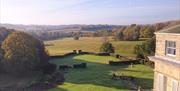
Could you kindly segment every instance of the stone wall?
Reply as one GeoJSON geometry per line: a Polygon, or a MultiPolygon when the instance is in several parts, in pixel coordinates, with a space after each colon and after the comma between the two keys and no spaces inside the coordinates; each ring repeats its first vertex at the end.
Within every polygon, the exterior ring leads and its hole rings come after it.
{"type": "Polygon", "coordinates": [[[165,56],[176,60],[180,60],[180,34],[169,34],[161,33],[157,33],[156,36],[156,55],[159,56],[165,56]],[[166,45],[166,41],[175,41],[176,43],[176,56],[174,57],[166,56],[166,50],[165,49],[166,45]]]}
{"type": "MultiPolygon", "coordinates": [[[[180,34],[174,34],[160,33],[156,33],[156,54],[154,55],[159,56],[166,58],[171,59],[178,61],[180,61],[180,34]],[[175,41],[176,43],[176,56],[172,57],[173,56],[167,56],[166,53],[166,41],[175,41]]],[[[166,84],[165,82],[166,86],[167,84],[166,91],[172,91],[172,83],[173,79],[177,80],[179,84],[179,86],[178,91],[180,91],[180,67],[177,63],[177,65],[170,62],[165,62],[165,60],[157,59],[153,59],[154,63],[155,61],[154,78],[154,91],[157,91],[157,89],[156,89],[158,85],[158,74],[162,74],[165,78],[166,76],[166,84]]]]}
{"type": "MultiPolygon", "coordinates": [[[[155,65],[154,73],[155,71],[154,78],[155,78],[154,81],[154,90],[158,85],[158,80],[157,82],[158,78],[158,74],[163,74],[166,78],[167,76],[167,83],[166,81],[167,85],[167,89],[166,87],[167,90],[165,91],[172,91],[172,80],[174,79],[178,81],[179,85],[178,91],[180,91],[180,66],[176,65],[175,65],[161,61],[157,60],[154,61],[156,62],[155,65]]],[[[156,90],[155,90],[153,91],[158,91],[156,90]]]]}

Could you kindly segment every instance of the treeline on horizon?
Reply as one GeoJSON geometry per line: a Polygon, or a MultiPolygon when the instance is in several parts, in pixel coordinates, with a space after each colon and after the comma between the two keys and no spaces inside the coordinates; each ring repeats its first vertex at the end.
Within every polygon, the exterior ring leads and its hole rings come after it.
{"type": "Polygon", "coordinates": [[[95,37],[110,36],[114,36],[114,39],[117,40],[136,40],[140,37],[143,38],[147,38],[152,37],[154,32],[163,29],[179,24],[180,24],[180,20],[174,20],[176,21],[172,21],[157,23],[153,24],[141,25],[136,24],[126,25],[104,25],[62,25],[56,26],[40,25],[42,26],[34,25],[29,26],[17,25],[10,25],[6,24],[2,25],[0,25],[9,29],[14,29],[23,31],[27,32],[32,35],[39,39],[44,40],[52,40],[60,38],[69,37],[73,37],[78,34],[80,38],[81,37],[95,37]]]}

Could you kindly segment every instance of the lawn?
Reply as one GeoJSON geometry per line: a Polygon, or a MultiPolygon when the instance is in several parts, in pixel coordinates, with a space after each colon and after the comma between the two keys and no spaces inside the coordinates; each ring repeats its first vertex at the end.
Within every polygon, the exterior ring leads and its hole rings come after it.
{"type": "Polygon", "coordinates": [[[108,56],[104,57],[105,56],[86,55],[78,55],[76,56],[70,56],[63,58],[56,59],[52,59],[51,62],[56,64],[59,65],[66,64],[70,64],[82,62],[86,62],[88,66],[87,69],[71,69],[66,73],[65,74],[66,81],[65,81],[64,85],[60,85],[56,88],[48,90],[51,91],[130,91],[128,90],[132,87],[127,83],[129,82],[121,80],[116,81],[111,79],[113,73],[136,77],[137,79],[135,80],[136,84],[146,89],[151,89],[153,85],[153,70],[149,67],[142,65],[134,65],[131,69],[131,67],[127,65],[125,66],[109,66],[108,63],[109,60],[113,60],[117,61],[120,60],[113,57],[108,56]]]}
{"type": "MultiPolygon", "coordinates": [[[[72,50],[81,50],[89,52],[99,52],[100,47],[102,43],[103,38],[101,37],[84,37],[80,38],[80,40],[75,40],[72,38],[67,38],[55,40],[47,41],[45,41],[46,47],[51,55],[58,55],[70,52],[72,52],[72,50]]],[[[140,44],[145,40],[135,41],[113,41],[111,37],[108,37],[109,41],[113,44],[116,53],[119,53],[126,56],[135,56],[134,52],[133,54],[134,47],[135,45],[140,44]]]]}

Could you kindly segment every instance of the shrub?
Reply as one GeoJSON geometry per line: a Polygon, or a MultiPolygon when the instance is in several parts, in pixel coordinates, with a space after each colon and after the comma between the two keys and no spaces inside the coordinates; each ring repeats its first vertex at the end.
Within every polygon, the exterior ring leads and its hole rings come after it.
{"type": "Polygon", "coordinates": [[[57,79],[55,81],[56,84],[63,84],[63,83],[65,80],[65,78],[63,74],[59,72],[55,72],[53,75],[53,78],[57,79]]]}
{"type": "Polygon", "coordinates": [[[68,66],[70,65],[60,65],[59,68],[59,70],[65,70],[71,67],[68,66]]]}
{"type": "Polygon", "coordinates": [[[145,64],[151,67],[154,67],[154,63],[150,61],[149,60],[147,56],[150,55],[154,55],[155,51],[155,44],[156,46],[155,41],[155,37],[152,38],[148,40],[144,43],[141,45],[136,45],[134,49],[134,53],[136,53],[136,58],[141,61],[142,64],[145,64]]]}
{"type": "Polygon", "coordinates": [[[140,62],[136,60],[131,60],[133,61],[109,61],[109,65],[113,66],[126,65],[135,64],[139,64],[140,62]]]}
{"type": "Polygon", "coordinates": [[[87,66],[87,64],[85,63],[81,63],[79,64],[75,64],[74,63],[73,68],[86,68],[87,66]]]}
{"type": "Polygon", "coordinates": [[[74,36],[74,40],[79,40],[79,36],[74,36]]]}
{"type": "Polygon", "coordinates": [[[95,55],[102,56],[110,56],[110,53],[98,53],[95,55]]]}
{"type": "MultiPolygon", "coordinates": [[[[43,75],[45,76],[41,77],[40,82],[51,84],[63,84],[64,80],[65,82],[64,74],[59,72],[54,72],[53,74],[49,75],[43,75]]],[[[45,87],[47,87],[46,85],[45,87]]]]}
{"type": "Polygon", "coordinates": [[[76,53],[76,50],[73,50],[73,53],[76,53]]]}
{"type": "Polygon", "coordinates": [[[79,32],[74,32],[73,34],[74,40],[79,40],[79,39],[81,35],[81,33],[79,32]]]}
{"type": "Polygon", "coordinates": [[[154,62],[150,61],[147,56],[146,58],[145,56],[144,60],[144,64],[149,66],[153,68],[154,68],[154,62]]]}
{"type": "Polygon", "coordinates": [[[115,34],[115,40],[119,41],[124,39],[124,35],[122,31],[118,32],[115,34]]]}
{"type": "Polygon", "coordinates": [[[46,74],[51,74],[55,72],[57,67],[56,64],[49,63],[47,64],[42,66],[41,68],[43,72],[43,74],[48,75],[46,74]]]}
{"type": "Polygon", "coordinates": [[[82,52],[82,50],[78,50],[77,53],[77,54],[81,54],[82,52]]]}
{"type": "Polygon", "coordinates": [[[120,58],[120,55],[118,54],[114,55],[117,57],[115,58],[120,58]]]}
{"type": "Polygon", "coordinates": [[[104,42],[100,48],[100,51],[103,52],[110,53],[114,53],[114,48],[111,43],[108,42],[104,42]]]}

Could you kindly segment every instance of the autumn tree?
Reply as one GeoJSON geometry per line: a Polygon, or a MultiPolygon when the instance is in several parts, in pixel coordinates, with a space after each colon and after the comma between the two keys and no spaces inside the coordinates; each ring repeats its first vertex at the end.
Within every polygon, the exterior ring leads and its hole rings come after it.
{"type": "Polygon", "coordinates": [[[0,27],[0,72],[2,70],[2,66],[3,54],[3,50],[1,48],[2,43],[7,36],[12,32],[15,30],[11,29],[7,29],[3,27],[0,27]]]}
{"type": "Polygon", "coordinates": [[[132,25],[125,29],[124,34],[124,40],[138,40],[140,35],[140,31],[139,33],[140,27],[135,24],[132,24],[132,25]]]}
{"type": "Polygon", "coordinates": [[[144,38],[145,37],[144,32],[148,26],[149,25],[145,26],[147,25],[143,26],[141,26],[140,31],[140,38],[144,38]]]}
{"type": "Polygon", "coordinates": [[[42,42],[35,38],[23,32],[12,32],[4,41],[1,47],[4,52],[3,68],[8,72],[14,73],[29,72],[35,70],[33,69],[43,64],[46,64],[48,61],[48,55],[45,50],[44,45],[42,42]]]}
{"type": "Polygon", "coordinates": [[[150,26],[148,27],[144,30],[144,37],[147,38],[152,38],[154,35],[154,31],[156,30],[152,29],[154,28],[150,26]]]}

